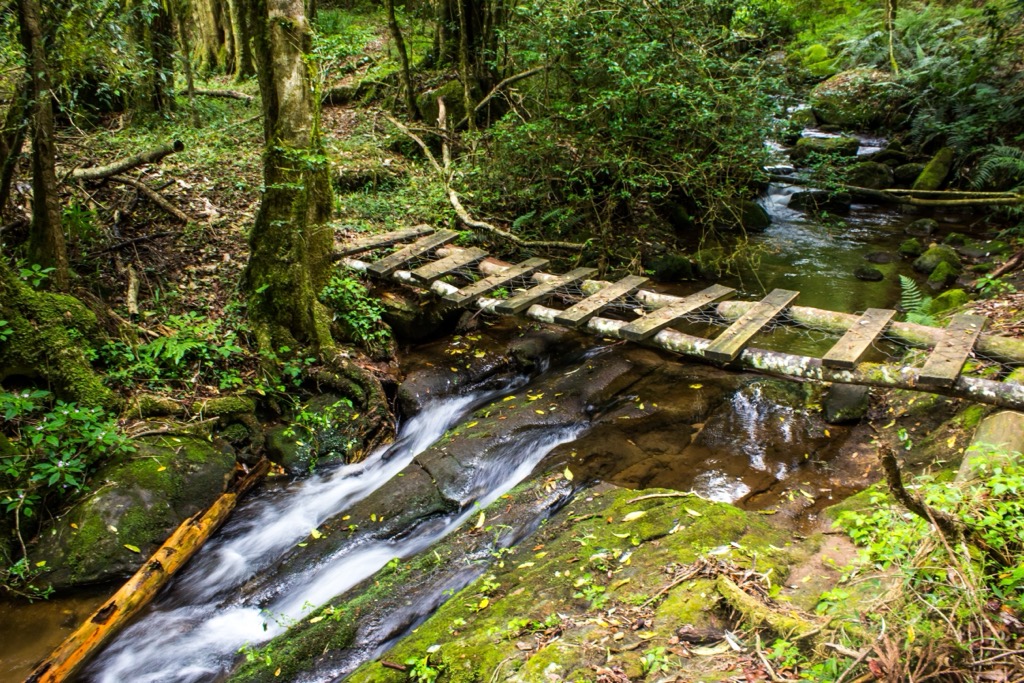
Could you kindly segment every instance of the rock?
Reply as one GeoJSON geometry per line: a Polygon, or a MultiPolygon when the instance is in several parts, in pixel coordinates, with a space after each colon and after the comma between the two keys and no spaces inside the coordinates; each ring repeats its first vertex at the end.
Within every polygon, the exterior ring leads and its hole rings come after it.
{"type": "Polygon", "coordinates": [[[941,261],[930,274],[927,280],[928,286],[935,291],[941,290],[955,282],[958,276],[960,269],[947,261],[941,261]]]}
{"type": "Polygon", "coordinates": [[[789,152],[790,158],[795,162],[805,161],[813,154],[846,157],[855,157],[860,144],[856,138],[848,137],[803,137],[798,140],[796,144],[789,152]]]}
{"type": "Polygon", "coordinates": [[[771,218],[766,209],[757,202],[752,200],[742,200],[739,205],[738,210],[739,224],[746,230],[758,231],[767,229],[772,223],[771,218]]]}
{"type": "Polygon", "coordinates": [[[66,515],[40,533],[37,547],[29,553],[34,560],[43,561],[54,570],[44,579],[59,589],[123,579],[135,572],[142,564],[184,520],[211,505],[224,490],[234,471],[235,457],[230,448],[221,448],[203,438],[181,435],[136,441],[136,451],[101,467],[93,477],[94,490],[66,515]]]}
{"type": "Polygon", "coordinates": [[[911,238],[902,243],[899,248],[899,253],[902,255],[915,258],[923,254],[925,250],[919,239],[911,238]]]}
{"type": "Polygon", "coordinates": [[[934,315],[958,308],[971,300],[963,289],[955,288],[957,289],[951,289],[936,296],[932,301],[929,312],[934,315]]]}
{"type": "Polygon", "coordinates": [[[855,269],[854,274],[857,279],[864,281],[880,281],[884,280],[884,274],[879,270],[875,268],[862,266],[855,269]]]}
{"type": "Polygon", "coordinates": [[[853,186],[871,189],[884,189],[891,188],[894,182],[894,173],[887,165],[874,161],[865,161],[853,165],[846,170],[846,182],[853,186]]]}
{"type": "Polygon", "coordinates": [[[662,282],[672,282],[695,279],[696,273],[696,266],[688,255],[683,252],[671,252],[654,259],[648,267],[653,271],[653,275],[656,280],[662,282]]]}
{"type": "Polygon", "coordinates": [[[922,163],[908,163],[897,166],[894,170],[894,177],[897,184],[901,186],[910,186],[920,176],[926,165],[922,163]]]}
{"type": "Polygon", "coordinates": [[[811,91],[809,99],[816,115],[823,122],[844,127],[869,128],[888,122],[894,117],[903,98],[902,89],[894,83],[891,75],[878,69],[860,68],[839,73],[819,84],[811,91]]]}
{"type": "Polygon", "coordinates": [[[879,163],[891,168],[895,168],[908,162],[909,156],[898,143],[894,142],[885,148],[869,155],[865,155],[865,160],[879,163]]]}
{"type": "Polygon", "coordinates": [[[938,151],[925,167],[913,184],[911,189],[926,191],[935,191],[941,189],[951,169],[954,159],[954,152],[952,148],[944,147],[938,151]]]}
{"type": "Polygon", "coordinates": [[[453,329],[458,317],[458,311],[454,309],[446,310],[438,303],[437,296],[421,297],[412,291],[395,289],[379,292],[378,298],[384,309],[381,317],[400,341],[421,341],[453,329]]]}
{"type": "Polygon", "coordinates": [[[896,260],[895,256],[888,252],[872,252],[864,256],[868,262],[876,264],[885,264],[890,263],[896,260]]]}
{"type": "Polygon", "coordinates": [[[836,65],[837,60],[829,55],[829,51],[827,47],[821,44],[812,44],[803,49],[799,53],[799,58],[800,64],[814,76],[819,77],[828,77],[834,75],[838,69],[836,65]]]}
{"type": "Polygon", "coordinates": [[[927,237],[933,235],[938,229],[938,223],[933,219],[927,218],[923,218],[910,223],[906,228],[906,233],[916,237],[927,237]]]}
{"type": "Polygon", "coordinates": [[[803,107],[805,108],[797,109],[790,114],[789,121],[790,125],[794,127],[798,127],[803,129],[816,127],[818,121],[812,109],[808,107],[803,107]]]}
{"type": "Polygon", "coordinates": [[[957,232],[951,232],[943,239],[943,243],[954,247],[967,245],[967,237],[957,232]]]}
{"type": "Polygon", "coordinates": [[[926,274],[930,274],[937,268],[940,263],[946,263],[953,267],[954,273],[959,273],[962,266],[959,256],[953,248],[945,245],[933,245],[913,262],[913,266],[916,271],[926,274]]]}
{"type": "Polygon", "coordinates": [[[870,394],[870,388],[862,385],[832,384],[827,390],[823,406],[825,414],[825,421],[831,424],[843,424],[857,422],[865,417],[869,408],[870,394]]]}
{"type": "Polygon", "coordinates": [[[852,203],[852,197],[849,193],[843,192],[831,193],[824,190],[813,189],[796,192],[791,196],[789,204],[790,208],[813,212],[822,212],[845,213],[849,211],[852,203]]]}
{"type": "Polygon", "coordinates": [[[352,462],[359,459],[365,435],[374,431],[373,419],[370,415],[354,409],[351,401],[336,394],[326,393],[312,397],[301,409],[302,422],[275,427],[267,431],[265,447],[269,459],[280,465],[290,474],[296,476],[310,473],[325,465],[352,462]]]}

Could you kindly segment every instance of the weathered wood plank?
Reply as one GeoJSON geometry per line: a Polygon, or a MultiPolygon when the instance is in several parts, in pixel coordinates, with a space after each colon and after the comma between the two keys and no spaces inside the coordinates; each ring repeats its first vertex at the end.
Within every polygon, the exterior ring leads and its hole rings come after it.
{"type": "Polygon", "coordinates": [[[621,330],[622,337],[632,341],[642,341],[656,334],[682,317],[705,306],[731,296],[735,293],[734,289],[716,284],[670,305],[656,310],[632,322],[621,330]]]}
{"type": "Polygon", "coordinates": [[[458,237],[458,233],[448,230],[442,230],[422,238],[412,244],[370,265],[368,271],[380,276],[389,276],[411,260],[442,246],[458,237]]]}
{"type": "Polygon", "coordinates": [[[448,273],[481,260],[487,256],[487,252],[476,247],[462,250],[443,258],[425,265],[411,272],[413,281],[426,286],[448,273]]]}
{"type": "Polygon", "coordinates": [[[859,319],[822,358],[822,362],[829,367],[852,369],[861,359],[874,342],[884,331],[896,312],[888,309],[869,308],[859,319]]]}
{"type": "Polygon", "coordinates": [[[495,312],[503,314],[517,314],[550,295],[558,289],[595,275],[598,271],[593,268],[577,268],[570,272],[537,285],[523,293],[495,306],[495,312]]]}
{"type": "Polygon", "coordinates": [[[717,337],[705,351],[705,357],[711,360],[722,362],[730,362],[740,355],[747,343],[766,325],[798,296],[800,292],[780,289],[775,289],[737,320],[717,337]]]}
{"type": "Polygon", "coordinates": [[[955,383],[988,319],[983,316],[962,314],[953,317],[945,329],[943,338],[937,343],[921,371],[918,384],[929,386],[949,387],[955,383]]]}
{"type": "Polygon", "coordinates": [[[568,326],[575,327],[584,323],[618,298],[636,292],[649,278],[638,276],[628,276],[600,290],[594,294],[565,310],[554,319],[556,323],[568,326]]]}
{"type": "Polygon", "coordinates": [[[502,271],[484,278],[452,293],[445,295],[445,300],[460,306],[466,306],[482,296],[504,285],[521,276],[526,276],[547,265],[549,260],[540,258],[531,258],[516,265],[509,267],[502,271]]]}
{"type": "Polygon", "coordinates": [[[335,261],[348,256],[389,246],[433,233],[434,229],[430,226],[426,224],[382,234],[365,236],[336,244],[333,255],[335,261]]]}

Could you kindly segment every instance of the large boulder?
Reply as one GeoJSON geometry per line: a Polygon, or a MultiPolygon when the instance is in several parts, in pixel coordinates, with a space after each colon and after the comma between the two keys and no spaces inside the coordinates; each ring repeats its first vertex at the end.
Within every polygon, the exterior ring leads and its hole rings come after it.
{"type": "Polygon", "coordinates": [[[839,73],[816,86],[810,93],[810,102],[818,119],[826,123],[842,127],[866,129],[891,121],[894,117],[902,98],[900,86],[893,82],[891,74],[876,69],[860,68],[839,73]]]}
{"type": "Polygon", "coordinates": [[[921,174],[926,165],[922,163],[908,163],[897,166],[894,170],[895,181],[901,186],[911,186],[921,174]]]}
{"type": "Polygon", "coordinates": [[[892,188],[894,181],[894,175],[892,169],[884,163],[873,161],[865,161],[853,165],[847,169],[846,176],[847,183],[854,186],[872,189],[883,189],[892,188]]]}
{"type": "Polygon", "coordinates": [[[913,262],[913,266],[915,270],[924,274],[931,274],[942,263],[946,263],[958,274],[962,268],[961,261],[958,254],[952,247],[945,245],[933,245],[913,262]]]}
{"type": "Polygon", "coordinates": [[[927,164],[912,185],[912,190],[933,191],[940,190],[951,170],[954,159],[954,151],[947,147],[939,150],[927,164]]]}
{"type": "Polygon", "coordinates": [[[234,471],[235,457],[229,448],[222,448],[198,436],[176,435],[136,441],[136,450],[102,467],[91,480],[93,491],[66,515],[54,521],[40,533],[36,548],[30,553],[34,560],[43,561],[53,570],[43,579],[59,589],[123,579],[133,574],[183,521],[212,504],[224,491],[234,471]]]}
{"type": "Polygon", "coordinates": [[[804,162],[813,155],[848,157],[855,157],[860,143],[856,138],[848,137],[805,137],[799,139],[796,144],[789,152],[791,159],[796,163],[804,162]]]}

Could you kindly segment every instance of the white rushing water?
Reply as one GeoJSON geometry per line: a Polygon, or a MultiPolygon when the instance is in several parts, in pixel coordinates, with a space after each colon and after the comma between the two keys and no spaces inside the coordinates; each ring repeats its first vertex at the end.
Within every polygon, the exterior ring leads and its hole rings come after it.
{"type": "MultiPolygon", "coordinates": [[[[403,426],[395,445],[377,452],[362,463],[346,466],[328,475],[313,477],[276,494],[274,501],[256,500],[238,517],[246,517],[220,535],[225,540],[208,545],[160,601],[115,640],[89,668],[84,679],[101,683],[189,683],[214,680],[223,674],[241,648],[257,646],[273,638],[310,611],[368,578],[392,559],[411,556],[438,541],[476,513],[474,506],[395,540],[379,539],[348,545],[289,578],[290,588],[264,609],[237,599],[236,594],[247,580],[273,564],[323,522],[380,488],[481,402],[489,400],[499,392],[479,393],[437,401],[403,426]]],[[[487,483],[487,492],[475,503],[482,508],[523,480],[551,449],[576,437],[580,429],[569,425],[508,445],[506,450],[475,475],[487,483]]]]}

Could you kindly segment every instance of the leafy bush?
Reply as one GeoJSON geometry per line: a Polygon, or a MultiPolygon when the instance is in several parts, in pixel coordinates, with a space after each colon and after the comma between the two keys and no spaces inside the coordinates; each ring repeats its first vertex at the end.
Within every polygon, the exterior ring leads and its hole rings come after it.
{"type": "Polygon", "coordinates": [[[365,286],[358,280],[350,276],[335,274],[321,292],[320,300],[333,310],[335,320],[343,329],[347,337],[362,345],[372,352],[386,348],[391,339],[391,330],[382,320],[384,309],[380,302],[369,294],[365,286]]]}

